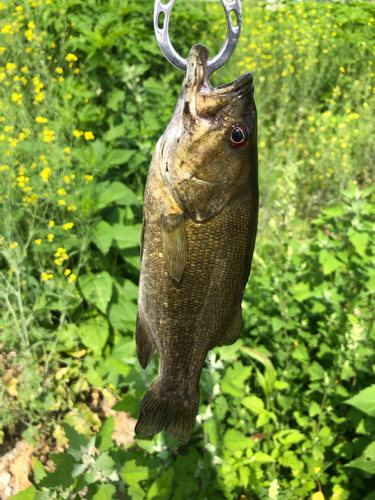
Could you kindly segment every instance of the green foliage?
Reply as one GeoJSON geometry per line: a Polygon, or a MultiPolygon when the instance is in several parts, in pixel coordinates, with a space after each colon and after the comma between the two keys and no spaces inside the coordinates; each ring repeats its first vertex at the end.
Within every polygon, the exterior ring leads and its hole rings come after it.
{"type": "MultiPolygon", "coordinates": [[[[110,391],[117,401],[113,408],[138,418],[139,402],[158,372],[156,357],[144,372],[136,359],[134,337],[137,306],[143,187],[154,147],[169,121],[180,90],[182,75],[162,57],[154,36],[152,22],[153,0],[92,1],[70,0],[31,2],[5,2],[0,23],[3,37],[0,66],[0,151],[4,164],[0,166],[0,305],[1,363],[0,436],[6,440],[20,433],[33,446],[46,439],[68,449],[49,454],[54,467],[47,471],[36,451],[33,485],[13,498],[36,500],[79,498],[107,500],[112,498],[189,500],[250,498],[280,500],[295,499],[370,500],[375,496],[374,328],[375,258],[375,207],[372,163],[374,98],[373,47],[374,6],[369,3],[244,3],[244,26],[239,47],[230,62],[212,78],[215,85],[234,79],[245,69],[253,71],[259,113],[261,198],[260,228],[252,273],[243,301],[244,330],[240,342],[210,351],[202,373],[200,408],[192,440],[183,447],[162,433],[152,439],[138,439],[131,445],[119,448],[112,439],[116,419],[104,417],[92,402],[110,391]]],[[[171,35],[176,50],[185,57],[192,43],[205,42],[213,55],[226,31],[220,4],[178,1],[172,12],[171,35]]]]}

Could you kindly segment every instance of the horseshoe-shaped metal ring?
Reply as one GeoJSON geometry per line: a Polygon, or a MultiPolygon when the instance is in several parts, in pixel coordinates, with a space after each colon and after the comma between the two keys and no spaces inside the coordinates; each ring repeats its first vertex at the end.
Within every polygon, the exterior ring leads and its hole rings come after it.
{"type": "MultiPolygon", "coordinates": [[[[232,54],[238,42],[240,36],[242,21],[242,15],[241,0],[220,0],[225,12],[227,25],[227,35],[224,43],[221,49],[217,55],[208,61],[208,76],[212,75],[216,70],[225,64],[232,54]],[[232,20],[230,12],[234,11],[237,17],[237,25],[233,26],[232,20]]],[[[174,48],[170,40],[168,31],[171,11],[176,0],[170,0],[167,4],[163,4],[160,0],[155,0],[154,15],[154,27],[157,40],[161,50],[169,62],[179,69],[186,71],[187,65],[187,60],[181,57],[174,48]],[[159,29],[159,19],[162,12],[165,15],[163,27],[159,29]]]]}

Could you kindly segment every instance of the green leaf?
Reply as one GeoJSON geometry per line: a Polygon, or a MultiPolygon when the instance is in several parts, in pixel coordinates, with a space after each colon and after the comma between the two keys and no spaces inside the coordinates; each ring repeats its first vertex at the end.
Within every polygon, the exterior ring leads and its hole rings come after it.
{"type": "Polygon", "coordinates": [[[35,497],[37,492],[36,488],[33,486],[31,486],[26,489],[16,494],[11,497],[12,500],[34,500],[35,497]]]}
{"type": "Polygon", "coordinates": [[[228,429],[224,436],[224,445],[228,450],[233,452],[239,450],[252,447],[254,443],[251,438],[244,436],[244,433],[239,431],[235,429],[228,429]]]}
{"type": "Polygon", "coordinates": [[[23,438],[30,444],[32,444],[36,449],[38,446],[38,441],[40,438],[38,430],[35,426],[29,425],[26,430],[22,433],[23,438]]]}
{"type": "Polygon", "coordinates": [[[110,165],[121,165],[127,163],[132,156],[136,153],[136,150],[132,150],[112,149],[108,155],[107,160],[107,164],[110,165]]]}
{"type": "Polygon", "coordinates": [[[111,182],[111,185],[100,194],[98,200],[98,208],[103,208],[111,205],[115,202],[119,205],[123,206],[126,205],[140,205],[140,202],[134,192],[127,186],[119,181],[111,182]]]}
{"type": "Polygon", "coordinates": [[[115,469],[115,463],[113,459],[108,455],[108,452],[102,452],[98,458],[95,465],[93,469],[94,472],[101,472],[102,476],[106,478],[112,474],[112,473],[115,469]]]}
{"type": "Polygon", "coordinates": [[[53,454],[49,456],[57,465],[55,472],[49,473],[39,482],[39,486],[42,487],[51,488],[60,486],[64,489],[69,488],[73,484],[75,480],[72,476],[72,474],[74,467],[77,463],[74,457],[67,453],[62,453],[58,454],[53,454]]]}
{"type": "Polygon", "coordinates": [[[34,463],[33,470],[34,474],[35,482],[38,483],[47,475],[47,472],[43,465],[39,460],[34,457],[34,463]]]}
{"type": "Polygon", "coordinates": [[[295,299],[300,302],[310,297],[311,297],[312,293],[311,292],[309,283],[305,283],[301,282],[295,285],[292,290],[293,290],[293,294],[295,299]]]}
{"type": "Polygon", "coordinates": [[[365,255],[365,251],[369,240],[369,236],[368,233],[355,231],[353,230],[352,234],[349,237],[349,239],[353,245],[356,251],[360,256],[364,257],[365,255]]]}
{"type": "Polygon", "coordinates": [[[344,206],[343,204],[339,204],[339,205],[332,207],[323,208],[322,213],[330,217],[342,217],[344,213],[344,206]]]}
{"type": "Polygon", "coordinates": [[[253,461],[260,463],[265,463],[274,462],[275,460],[273,457],[263,452],[259,451],[255,453],[252,458],[254,459],[253,461]]]}
{"type": "Polygon", "coordinates": [[[155,480],[148,491],[147,500],[164,500],[170,497],[172,489],[172,485],[174,473],[174,468],[169,468],[160,476],[155,480]]]}
{"type": "Polygon", "coordinates": [[[244,393],[244,382],[250,375],[252,370],[251,366],[244,366],[239,360],[234,367],[229,367],[226,372],[222,380],[221,385],[221,390],[230,394],[234,396],[243,397],[244,393]]]}
{"type": "Polygon", "coordinates": [[[134,396],[131,394],[127,393],[123,398],[123,399],[114,405],[112,409],[116,411],[122,411],[130,413],[133,415],[137,415],[139,412],[139,407],[140,403],[139,399],[134,396]]]}
{"type": "Polygon", "coordinates": [[[77,432],[74,428],[65,422],[61,424],[65,432],[65,434],[68,440],[69,444],[70,447],[76,450],[80,450],[82,445],[82,447],[86,447],[86,436],[77,432]]]}
{"type": "Polygon", "coordinates": [[[309,366],[308,370],[311,380],[318,380],[324,377],[324,369],[317,361],[313,361],[311,365],[309,366]]]}
{"type": "Polygon", "coordinates": [[[242,400],[242,404],[246,407],[252,412],[257,415],[264,409],[264,404],[263,400],[254,395],[246,397],[242,400]]]}
{"type": "Polygon", "coordinates": [[[102,220],[93,228],[90,234],[92,240],[99,249],[105,254],[107,253],[112,243],[113,239],[113,233],[112,228],[108,222],[102,220]]]}
{"type": "Polygon", "coordinates": [[[351,398],[345,401],[345,403],[353,406],[367,414],[371,416],[375,417],[375,385],[371,385],[371,386],[364,389],[357,394],[351,398]]]}
{"type": "Polygon", "coordinates": [[[319,261],[320,263],[323,267],[323,274],[328,275],[337,269],[343,264],[330,253],[326,250],[324,249],[319,252],[319,261]]]}
{"type": "Polygon", "coordinates": [[[95,305],[98,309],[104,313],[106,313],[112,293],[112,281],[111,277],[107,271],[103,271],[97,274],[89,274],[80,276],[78,282],[84,296],[87,300],[95,305]]]}
{"type": "Polygon", "coordinates": [[[137,305],[130,301],[122,301],[119,303],[111,303],[109,308],[108,315],[109,320],[113,327],[121,331],[125,331],[129,330],[134,331],[136,322],[137,314],[137,305]]]}
{"type": "Polygon", "coordinates": [[[138,487],[138,483],[143,480],[148,479],[149,475],[149,468],[144,466],[138,466],[135,460],[131,460],[126,462],[122,469],[121,474],[125,482],[129,485],[134,487],[138,487]]]}
{"type": "Polygon", "coordinates": [[[107,320],[101,316],[97,316],[88,320],[80,325],[79,330],[82,336],[82,340],[85,345],[95,353],[100,353],[105,345],[107,341],[109,333],[109,325],[107,320]]]}
{"type": "Polygon", "coordinates": [[[371,474],[375,474],[375,442],[372,442],[364,451],[360,457],[356,459],[345,465],[347,467],[352,467],[360,469],[371,474]]]}
{"type": "Polygon", "coordinates": [[[132,248],[140,245],[142,225],[138,224],[133,226],[125,226],[119,223],[115,223],[113,227],[113,234],[119,248],[121,249],[132,248]]]}
{"type": "Polygon", "coordinates": [[[112,435],[114,431],[114,417],[110,416],[105,421],[97,435],[96,442],[96,447],[100,452],[109,448],[113,445],[112,435]]]}
{"type": "Polygon", "coordinates": [[[98,489],[94,496],[93,495],[92,500],[110,500],[114,497],[113,496],[116,491],[116,489],[113,485],[109,484],[101,484],[98,489]]]}

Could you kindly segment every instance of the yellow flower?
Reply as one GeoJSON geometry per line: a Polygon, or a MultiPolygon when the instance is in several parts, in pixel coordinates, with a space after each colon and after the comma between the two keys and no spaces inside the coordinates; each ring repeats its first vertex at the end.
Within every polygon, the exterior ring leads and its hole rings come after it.
{"type": "Polygon", "coordinates": [[[321,467],[315,467],[314,470],[315,473],[319,473],[321,471],[321,467]]]}
{"type": "Polygon", "coordinates": [[[313,494],[312,499],[313,500],[325,500],[325,498],[322,492],[317,492],[313,494]]]}
{"type": "Polygon", "coordinates": [[[72,211],[71,210],[75,211],[76,210],[76,206],[74,205],[70,206],[70,204],[67,208],[68,211],[72,211]]]}
{"type": "Polygon", "coordinates": [[[88,131],[84,133],[84,136],[86,140],[93,140],[95,138],[92,132],[90,131],[88,131]]]}
{"type": "Polygon", "coordinates": [[[69,53],[66,57],[65,59],[69,62],[76,61],[79,59],[72,53],[69,53]]]}
{"type": "Polygon", "coordinates": [[[63,205],[65,205],[65,200],[62,200],[62,199],[58,201],[58,204],[63,205]]]}
{"type": "Polygon", "coordinates": [[[45,281],[49,280],[47,279],[51,279],[53,278],[53,274],[48,274],[44,272],[42,274],[42,279],[45,281]]]}
{"type": "Polygon", "coordinates": [[[83,132],[81,131],[75,130],[73,133],[74,136],[78,138],[82,135],[83,135],[83,132]]]}
{"type": "Polygon", "coordinates": [[[65,224],[64,223],[63,228],[66,230],[71,229],[74,225],[74,223],[70,222],[69,222],[65,224]]]}
{"type": "Polygon", "coordinates": [[[28,27],[31,29],[35,28],[35,25],[33,21],[32,21],[28,23],[28,27]]]}
{"type": "Polygon", "coordinates": [[[67,97],[69,99],[73,98],[72,97],[71,94],[67,94],[66,98],[67,97]]]}
{"type": "Polygon", "coordinates": [[[311,121],[314,121],[315,119],[315,117],[314,116],[310,116],[307,118],[311,121]]]}
{"type": "Polygon", "coordinates": [[[364,102],[363,105],[364,108],[367,108],[369,106],[368,103],[364,102]]]}
{"type": "Polygon", "coordinates": [[[55,223],[53,220],[51,220],[48,225],[50,228],[54,227],[55,223]]]}
{"type": "Polygon", "coordinates": [[[36,122],[41,123],[46,123],[49,121],[45,118],[41,117],[37,117],[35,120],[36,122]]]}
{"type": "Polygon", "coordinates": [[[14,102],[19,101],[22,97],[24,95],[20,94],[14,93],[12,95],[12,99],[14,102]]]}
{"type": "Polygon", "coordinates": [[[345,73],[346,71],[345,67],[341,66],[340,69],[341,72],[345,73]]]}
{"type": "Polygon", "coordinates": [[[93,178],[93,176],[89,174],[87,174],[86,173],[85,178],[87,181],[91,181],[93,178]]]}
{"type": "Polygon", "coordinates": [[[57,67],[55,71],[59,74],[62,74],[63,73],[63,69],[61,67],[57,67]]]}
{"type": "Polygon", "coordinates": [[[260,147],[265,147],[266,145],[267,144],[263,141],[260,142],[260,147]]]}
{"type": "Polygon", "coordinates": [[[69,278],[69,283],[71,283],[76,279],[76,275],[75,274],[71,274],[69,278]]]}
{"type": "Polygon", "coordinates": [[[67,277],[68,276],[71,274],[71,270],[67,268],[64,273],[67,277]]]}
{"type": "Polygon", "coordinates": [[[48,182],[48,178],[50,174],[51,176],[51,169],[48,167],[46,167],[40,174],[44,182],[48,182]]]}
{"type": "Polygon", "coordinates": [[[28,67],[26,66],[25,66],[21,68],[21,71],[24,73],[28,71],[28,67]]]}
{"type": "Polygon", "coordinates": [[[10,249],[13,249],[17,247],[19,245],[17,244],[19,243],[15,242],[10,245],[10,249]]]}
{"type": "Polygon", "coordinates": [[[37,245],[40,245],[42,240],[40,239],[38,239],[33,242],[37,245]]]}
{"type": "Polygon", "coordinates": [[[64,180],[68,185],[70,183],[70,179],[69,176],[65,175],[67,176],[64,176],[64,180]]]}
{"type": "Polygon", "coordinates": [[[54,238],[54,235],[50,233],[47,237],[49,242],[52,242],[54,238]]]}
{"type": "Polygon", "coordinates": [[[75,174],[71,174],[70,178],[73,179],[75,179],[75,174]]]}
{"type": "Polygon", "coordinates": [[[13,63],[7,63],[6,65],[6,69],[11,71],[16,68],[16,65],[13,63]]]}
{"type": "Polygon", "coordinates": [[[64,188],[61,188],[57,191],[59,195],[65,195],[67,194],[64,188]]]}
{"type": "Polygon", "coordinates": [[[67,154],[71,153],[70,152],[70,148],[68,147],[64,148],[63,151],[67,154]]]}

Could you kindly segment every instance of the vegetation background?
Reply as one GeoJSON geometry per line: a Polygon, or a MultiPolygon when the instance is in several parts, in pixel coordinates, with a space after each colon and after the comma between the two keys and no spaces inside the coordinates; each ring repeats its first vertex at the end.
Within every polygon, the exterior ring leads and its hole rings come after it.
{"type": "MultiPolygon", "coordinates": [[[[239,45],[230,61],[211,80],[216,85],[235,79],[246,70],[253,71],[259,122],[261,206],[260,225],[252,272],[243,303],[244,327],[240,342],[210,351],[201,377],[201,403],[194,433],[189,443],[183,446],[161,433],[151,440],[123,436],[126,425],[132,427],[142,397],[157,373],[157,357],[144,372],[137,362],[134,342],[143,190],[153,149],[168,123],[180,90],[183,75],[164,59],[155,40],[152,23],[153,0],[7,0],[0,4],[0,164],[0,300],[1,370],[0,432],[4,454],[21,436],[33,450],[31,484],[24,473],[27,489],[12,497],[19,500],[70,499],[252,499],[375,500],[375,332],[374,321],[375,265],[374,126],[375,98],[375,4],[366,2],[243,2],[243,30],[239,45]]],[[[176,48],[185,58],[193,43],[205,43],[214,55],[225,36],[225,21],[220,2],[178,1],[173,9],[170,34],[176,48]]],[[[14,494],[12,474],[2,475],[4,499],[14,494]]]]}

